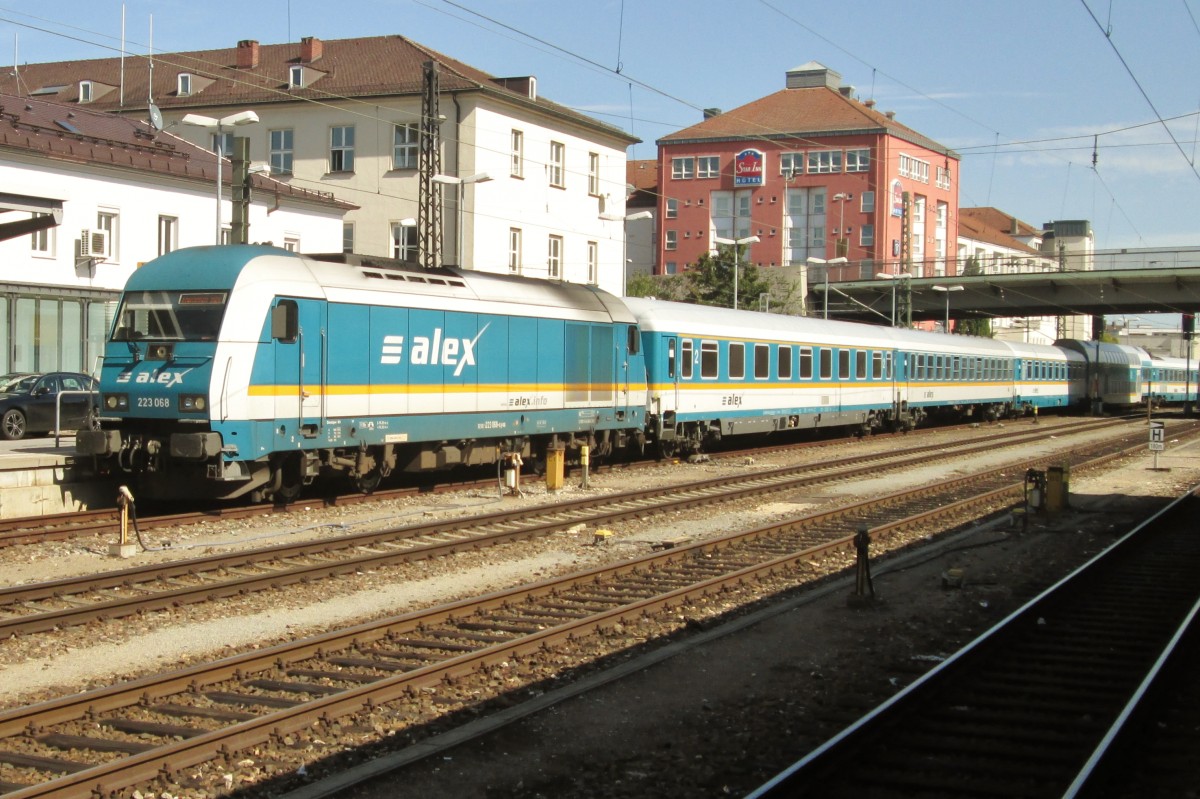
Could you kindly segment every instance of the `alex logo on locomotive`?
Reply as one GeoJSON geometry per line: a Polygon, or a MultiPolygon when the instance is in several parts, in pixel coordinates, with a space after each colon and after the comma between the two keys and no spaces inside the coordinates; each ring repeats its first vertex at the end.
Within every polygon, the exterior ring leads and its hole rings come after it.
{"type": "MultiPolygon", "coordinates": [[[[450,337],[445,337],[443,328],[435,328],[432,337],[414,335],[409,352],[409,365],[436,365],[455,366],[454,376],[459,377],[466,366],[475,366],[475,346],[491,323],[483,327],[473,339],[450,337]]],[[[383,342],[380,363],[388,366],[403,363],[405,349],[405,337],[398,335],[385,335],[383,342]]]]}

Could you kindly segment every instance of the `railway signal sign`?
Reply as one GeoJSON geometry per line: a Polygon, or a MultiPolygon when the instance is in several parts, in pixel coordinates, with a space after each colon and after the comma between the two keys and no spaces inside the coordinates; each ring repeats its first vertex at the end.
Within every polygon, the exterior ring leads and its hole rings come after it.
{"type": "Polygon", "coordinates": [[[1149,447],[1150,451],[1158,452],[1164,450],[1165,434],[1164,423],[1160,422],[1151,422],[1150,430],[1149,447]]]}

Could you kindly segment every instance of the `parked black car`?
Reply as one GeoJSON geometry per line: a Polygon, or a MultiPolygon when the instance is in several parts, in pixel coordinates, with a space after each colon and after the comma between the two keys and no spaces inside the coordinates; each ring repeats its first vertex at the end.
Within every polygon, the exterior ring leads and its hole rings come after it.
{"type": "Polygon", "coordinates": [[[89,428],[98,430],[99,424],[96,411],[98,382],[86,374],[71,372],[52,372],[48,373],[12,373],[0,377],[0,436],[7,440],[19,440],[34,432],[49,433],[54,431],[60,392],[90,391],[92,394],[68,393],[63,395],[61,401],[61,431],[89,428]]]}

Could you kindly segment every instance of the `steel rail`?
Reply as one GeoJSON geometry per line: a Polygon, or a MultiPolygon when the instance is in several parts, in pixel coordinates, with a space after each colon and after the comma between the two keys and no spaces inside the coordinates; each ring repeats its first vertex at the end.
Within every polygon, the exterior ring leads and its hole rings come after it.
{"type": "MultiPolygon", "coordinates": [[[[338,719],[401,698],[422,687],[433,688],[504,660],[539,653],[557,642],[636,621],[645,614],[684,605],[752,579],[772,575],[810,559],[853,547],[853,535],[836,535],[832,540],[781,555],[770,556],[682,586],[628,601],[581,618],[561,620],[556,626],[476,649],[412,671],[344,689],[310,701],[71,774],[6,795],[6,799],[80,797],[111,792],[205,762],[220,754],[260,745],[310,726],[316,719],[338,719]]],[[[571,575],[550,578],[531,585],[445,605],[228,658],[216,663],[151,677],[0,713],[0,737],[8,737],[133,706],[153,707],[155,701],[183,693],[192,693],[227,680],[242,680],[252,674],[411,633],[463,619],[481,610],[510,608],[524,596],[543,597],[566,596],[605,577],[631,576],[642,580],[653,570],[676,564],[716,562],[736,546],[839,515],[839,511],[829,511],[659,553],[649,554],[617,565],[593,568],[571,575]]],[[[982,473],[992,479],[1005,470],[1010,473],[1004,484],[969,502],[992,504],[1005,492],[1011,496],[1024,490],[1024,483],[1011,481],[1011,465],[982,473]]],[[[877,536],[884,537],[899,529],[951,512],[949,508],[935,507],[876,528],[877,536]]],[[[927,495],[953,488],[946,483],[886,496],[865,504],[896,504],[902,495],[927,495]]],[[[1126,450],[1104,456],[1105,461],[1130,453],[1126,450]]],[[[960,485],[972,479],[965,476],[953,482],[960,485]]],[[[614,603],[624,593],[613,590],[614,603]]]]}

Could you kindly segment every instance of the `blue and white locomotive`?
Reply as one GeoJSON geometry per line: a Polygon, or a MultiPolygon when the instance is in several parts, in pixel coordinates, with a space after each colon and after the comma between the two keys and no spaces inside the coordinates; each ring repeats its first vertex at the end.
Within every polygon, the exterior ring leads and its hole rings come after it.
{"type": "Polygon", "coordinates": [[[988,419],[1097,400],[1118,406],[1141,401],[1142,351],[1110,344],[1067,342],[1047,346],[631,298],[620,299],[593,287],[449,269],[423,270],[388,259],[341,255],[303,256],[266,246],[229,246],[182,249],[148,263],[130,277],[117,311],[100,374],[102,430],[78,432],[77,449],[102,473],[121,473],[151,497],[190,496],[289,498],[321,474],[342,473],[367,492],[388,474],[494,463],[512,455],[536,462],[554,447],[576,452],[585,444],[596,457],[651,448],[666,455],[691,453],[725,437],[812,428],[908,429],[930,416],[988,419]]]}
{"type": "Polygon", "coordinates": [[[339,261],[306,257],[269,247],[229,246],[180,249],[146,264],[130,277],[118,308],[101,369],[101,429],[77,437],[77,453],[93,456],[100,471],[127,472],[150,496],[201,495],[201,485],[218,497],[288,498],[326,469],[344,473],[368,491],[392,470],[418,470],[494,462],[506,453],[534,455],[549,446],[589,444],[597,455],[641,441],[646,403],[645,369],[635,320],[619,300],[592,287],[449,270],[423,271],[347,256],[339,261]]]}

